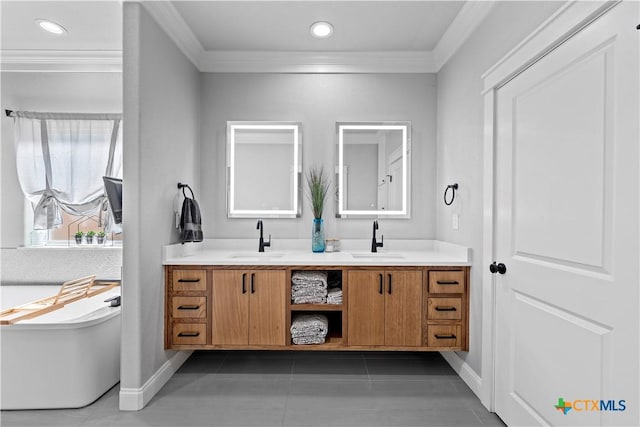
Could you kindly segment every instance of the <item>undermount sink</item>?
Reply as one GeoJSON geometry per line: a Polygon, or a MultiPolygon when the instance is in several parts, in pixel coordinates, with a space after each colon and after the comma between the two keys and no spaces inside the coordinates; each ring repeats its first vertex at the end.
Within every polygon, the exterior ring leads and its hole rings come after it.
{"type": "Polygon", "coordinates": [[[229,258],[237,260],[254,260],[261,259],[280,258],[284,256],[284,253],[266,252],[256,252],[254,253],[238,253],[230,255],[229,258]]]}
{"type": "Polygon", "coordinates": [[[365,252],[363,253],[351,253],[352,257],[356,259],[402,259],[406,257],[402,254],[396,253],[374,252],[365,252]]]}

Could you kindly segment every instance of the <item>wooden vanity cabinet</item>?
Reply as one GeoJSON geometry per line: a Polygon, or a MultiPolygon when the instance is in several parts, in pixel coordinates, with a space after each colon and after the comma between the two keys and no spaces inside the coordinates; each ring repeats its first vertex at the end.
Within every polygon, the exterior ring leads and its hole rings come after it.
{"type": "Polygon", "coordinates": [[[357,346],[418,347],[422,345],[422,299],[423,277],[422,271],[418,270],[348,270],[348,346],[357,346]]]}
{"type": "Polygon", "coordinates": [[[167,333],[165,333],[165,348],[197,348],[209,344],[210,317],[211,311],[209,306],[210,300],[208,289],[207,270],[202,268],[178,267],[169,266],[166,270],[166,293],[165,326],[167,333]]]}
{"type": "Polygon", "coordinates": [[[468,292],[467,288],[468,278],[468,268],[459,268],[455,269],[449,268],[428,269],[428,282],[425,294],[425,315],[423,319],[423,328],[424,332],[423,345],[436,350],[468,350],[468,292]]]}
{"type": "Polygon", "coordinates": [[[167,265],[165,269],[165,349],[277,349],[300,350],[398,350],[433,351],[468,351],[469,266],[415,266],[379,267],[357,266],[214,266],[167,265]],[[337,280],[342,289],[344,302],[338,305],[324,304],[292,304],[291,299],[291,277],[295,270],[315,270],[331,272],[333,286],[337,280]],[[328,317],[329,331],[325,343],[317,345],[295,345],[291,342],[289,330],[294,316],[305,313],[322,313],[328,317]]]}
{"type": "Polygon", "coordinates": [[[212,345],[265,346],[285,346],[285,333],[286,273],[282,270],[213,270],[212,275],[212,298],[213,302],[212,325],[212,345]]]}

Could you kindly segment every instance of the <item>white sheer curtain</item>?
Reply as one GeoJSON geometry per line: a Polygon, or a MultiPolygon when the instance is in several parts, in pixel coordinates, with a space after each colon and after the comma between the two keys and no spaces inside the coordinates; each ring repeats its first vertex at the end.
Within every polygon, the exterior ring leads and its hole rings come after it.
{"type": "Polygon", "coordinates": [[[50,229],[63,225],[60,208],[74,215],[92,215],[99,214],[106,231],[117,231],[107,207],[102,178],[103,176],[122,177],[122,147],[121,114],[88,114],[13,112],[15,123],[15,136],[18,178],[23,192],[34,208],[34,229],[50,229]]]}

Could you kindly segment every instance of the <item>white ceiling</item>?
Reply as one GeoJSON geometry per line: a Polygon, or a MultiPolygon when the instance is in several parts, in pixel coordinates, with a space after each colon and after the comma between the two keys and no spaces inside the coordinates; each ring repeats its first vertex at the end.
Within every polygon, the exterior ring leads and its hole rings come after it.
{"type": "Polygon", "coordinates": [[[113,50],[120,51],[122,47],[122,4],[117,1],[12,1],[3,0],[0,4],[1,22],[1,46],[3,50],[113,50]],[[61,25],[69,31],[66,35],[58,36],[47,32],[41,29],[33,21],[38,18],[48,19],[61,25]]]}
{"type": "MultiPolygon", "coordinates": [[[[202,71],[217,72],[435,72],[440,68],[484,17],[493,5],[493,1],[400,1],[324,0],[253,1],[237,0],[180,1],[145,1],[144,6],[187,56],[202,71]],[[335,26],[334,35],[328,39],[313,39],[309,33],[310,24],[319,20],[327,20],[335,26]]],[[[0,0],[2,69],[9,71],[69,71],[102,71],[121,71],[122,27],[122,0],[70,0],[64,1],[0,0]],[[55,36],[41,30],[33,21],[38,18],[50,19],[64,26],[70,32],[62,36],[55,36]]]]}
{"type": "Polygon", "coordinates": [[[426,51],[434,48],[463,5],[463,1],[246,1],[218,1],[214,2],[182,1],[173,4],[202,46],[207,51],[426,51]],[[316,21],[329,21],[334,27],[334,33],[329,39],[315,39],[310,35],[309,28],[316,21]]]}

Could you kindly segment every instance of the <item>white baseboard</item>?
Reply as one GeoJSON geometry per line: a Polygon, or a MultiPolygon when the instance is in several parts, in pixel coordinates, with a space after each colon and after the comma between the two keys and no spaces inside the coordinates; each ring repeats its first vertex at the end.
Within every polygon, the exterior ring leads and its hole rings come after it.
{"type": "Polygon", "coordinates": [[[482,400],[482,378],[461,358],[454,352],[439,352],[443,357],[460,377],[470,388],[479,399],[482,400]]]}
{"type": "Polygon", "coordinates": [[[123,411],[137,411],[143,409],[147,404],[161,389],[193,352],[194,351],[178,351],[175,355],[164,363],[145,383],[141,388],[121,388],[119,395],[119,409],[123,411]]]}

